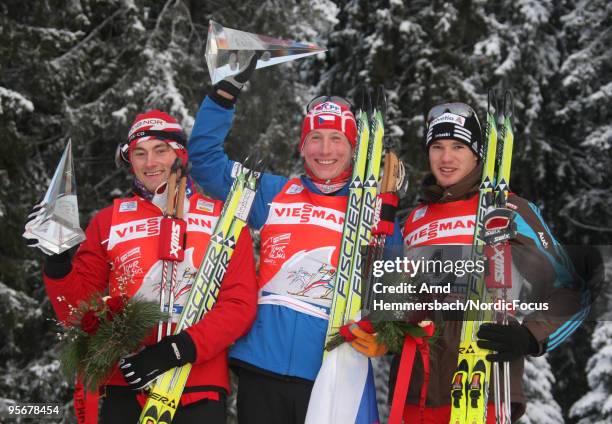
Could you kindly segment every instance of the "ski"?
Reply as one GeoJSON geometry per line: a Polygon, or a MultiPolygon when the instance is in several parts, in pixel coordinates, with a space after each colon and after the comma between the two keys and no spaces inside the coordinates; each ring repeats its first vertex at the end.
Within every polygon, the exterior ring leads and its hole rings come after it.
{"type": "MultiPolygon", "coordinates": [[[[363,251],[370,242],[376,204],[383,146],[384,128],[383,117],[378,103],[370,118],[370,142],[368,146],[367,162],[358,225],[357,241],[351,261],[350,282],[348,298],[343,320],[343,325],[355,318],[362,305],[362,273],[363,251]]],[[[379,94],[379,99],[385,95],[381,90],[379,94]]]]}
{"type": "MultiPolygon", "coordinates": [[[[357,115],[358,138],[353,171],[349,188],[348,203],[343,228],[338,267],[336,274],[332,304],[326,337],[326,346],[337,332],[339,328],[351,319],[354,319],[362,304],[362,249],[369,244],[374,217],[383,146],[384,128],[382,113],[378,104],[376,109],[370,115],[362,106],[357,115]]],[[[384,101],[384,90],[381,86],[378,96],[380,101],[384,101]]]]}
{"type": "MultiPolygon", "coordinates": [[[[217,299],[223,277],[226,271],[239,236],[246,223],[257,188],[259,174],[241,166],[238,172],[222,210],[219,218],[209,242],[207,249],[174,332],[176,334],[198,321],[207,312],[213,307],[217,299]]],[[[172,369],[160,376],[150,390],[139,420],[141,424],[170,424],[177,408],[191,369],[191,363],[186,365],[172,369]]]]}
{"type": "Polygon", "coordinates": [[[347,207],[342,232],[338,265],[334,282],[334,288],[325,343],[326,345],[344,323],[344,315],[348,301],[351,266],[353,255],[357,247],[358,224],[363,194],[363,189],[370,136],[370,132],[367,112],[361,108],[357,114],[357,123],[358,135],[352,174],[349,189],[347,207]]]}
{"type": "MultiPolygon", "coordinates": [[[[485,358],[490,351],[478,347],[476,343],[477,339],[476,335],[481,323],[492,320],[491,312],[468,310],[465,314],[462,327],[457,366],[452,378],[451,387],[451,424],[484,424],[486,420],[488,391],[491,365],[485,358]]],[[[496,120],[497,108],[495,101],[494,93],[490,90],[487,111],[487,121],[485,133],[485,154],[483,164],[483,172],[479,191],[479,195],[471,257],[474,260],[484,260],[486,243],[484,238],[485,230],[485,215],[494,204],[494,192],[497,145],[498,137],[496,120]]],[[[486,287],[484,273],[470,273],[468,278],[466,300],[487,302],[489,295],[486,287]]]]}
{"type": "MultiPolygon", "coordinates": [[[[505,265],[511,263],[511,253],[509,241],[515,234],[514,211],[507,208],[507,201],[509,193],[509,184],[514,138],[512,127],[513,110],[513,99],[510,91],[505,91],[503,109],[499,119],[502,123],[500,134],[502,142],[501,152],[498,156],[499,160],[495,193],[495,203],[496,209],[486,219],[487,243],[490,244],[488,257],[495,263],[494,269],[510,269],[505,265]],[[498,222],[494,228],[490,228],[489,222],[498,222]],[[492,241],[488,235],[489,231],[494,236],[492,241]]],[[[494,362],[493,367],[494,399],[496,418],[496,424],[511,424],[510,374],[510,362],[504,362],[501,370],[499,362],[494,362]]],[[[489,277],[492,283],[487,285],[491,288],[495,288],[501,292],[501,299],[507,302],[507,290],[512,287],[512,274],[511,269],[509,272],[495,273],[489,277]]],[[[504,325],[508,325],[508,311],[506,309],[494,319],[504,325]]]]}

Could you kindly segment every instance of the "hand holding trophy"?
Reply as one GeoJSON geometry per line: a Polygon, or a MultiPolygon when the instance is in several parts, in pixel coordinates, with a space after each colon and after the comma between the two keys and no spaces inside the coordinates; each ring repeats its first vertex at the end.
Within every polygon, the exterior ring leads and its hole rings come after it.
{"type": "Polygon", "coordinates": [[[27,244],[32,247],[37,247],[47,255],[57,255],[62,253],[82,242],[85,238],[84,232],[80,229],[77,198],[71,147],[71,141],[69,140],[55,172],[49,187],[42,201],[35,205],[28,216],[23,237],[27,239],[27,244]]]}

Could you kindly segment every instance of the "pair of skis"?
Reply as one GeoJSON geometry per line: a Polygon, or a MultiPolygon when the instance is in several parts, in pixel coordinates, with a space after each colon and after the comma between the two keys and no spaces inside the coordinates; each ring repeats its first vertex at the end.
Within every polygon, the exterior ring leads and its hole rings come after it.
{"type": "MultiPolygon", "coordinates": [[[[205,254],[174,332],[176,334],[200,320],[205,313],[211,310],[217,299],[223,277],[227,269],[239,236],[246,223],[256,192],[260,174],[241,166],[235,178],[212,234],[205,254]]],[[[144,424],[170,424],[176,411],[191,368],[191,363],[168,371],[159,377],[149,391],[148,398],[138,422],[144,424]]]]}
{"type": "Polygon", "coordinates": [[[357,124],[358,130],[357,145],[349,189],[347,209],[343,226],[338,267],[336,274],[332,303],[326,336],[326,345],[338,332],[340,327],[355,317],[361,308],[362,298],[362,251],[370,242],[376,203],[377,189],[380,176],[380,169],[383,147],[384,127],[382,106],[384,105],[384,88],[380,86],[376,107],[370,114],[362,107],[357,114],[357,124]]]}
{"type": "MultiPolygon", "coordinates": [[[[490,90],[487,111],[487,124],[485,134],[485,151],[482,180],[479,189],[479,199],[476,217],[474,237],[471,254],[472,259],[485,260],[488,249],[493,249],[500,254],[499,260],[509,263],[510,259],[507,247],[508,240],[513,234],[513,213],[505,208],[509,192],[509,184],[513,144],[512,117],[512,96],[509,90],[505,92],[503,110],[499,115],[494,93],[490,90]],[[497,117],[502,124],[502,129],[500,135],[501,142],[498,146],[497,117]]],[[[482,323],[493,321],[497,318],[492,311],[468,310],[463,321],[457,366],[451,382],[451,424],[482,424],[486,423],[491,364],[486,358],[490,351],[477,346],[477,331],[482,323]]],[[[491,301],[491,295],[488,289],[501,289],[501,297],[505,299],[507,288],[511,286],[511,275],[502,275],[501,280],[488,284],[484,274],[472,273],[468,279],[466,300],[486,302],[491,301]]],[[[496,419],[497,424],[510,424],[510,397],[509,362],[503,365],[503,395],[500,385],[502,379],[498,363],[494,364],[494,388],[496,419]]],[[[507,324],[507,313],[504,309],[502,323],[507,324]]]]}

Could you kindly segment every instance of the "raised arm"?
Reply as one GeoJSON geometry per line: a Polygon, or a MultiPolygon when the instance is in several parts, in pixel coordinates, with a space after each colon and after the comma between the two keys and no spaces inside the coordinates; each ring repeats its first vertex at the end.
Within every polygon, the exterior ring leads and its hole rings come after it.
{"type": "MultiPolygon", "coordinates": [[[[218,94],[215,86],[211,95],[205,98],[198,112],[188,145],[189,155],[192,165],[192,174],[197,183],[211,196],[221,200],[225,200],[232,184],[237,163],[229,159],[224,150],[223,143],[231,127],[234,114],[233,102],[226,99],[218,94]]],[[[287,181],[286,177],[264,173],[261,178],[258,190],[249,220],[249,225],[254,228],[260,228],[266,220],[269,210],[269,205],[274,197],[281,189],[287,181]]]]}
{"type": "Polygon", "coordinates": [[[223,144],[232,124],[234,113],[234,107],[227,108],[217,104],[207,96],[202,103],[197,115],[188,145],[189,156],[192,164],[191,173],[198,184],[210,195],[221,200],[225,200],[233,181],[232,172],[236,162],[230,160],[224,151],[223,144]]]}

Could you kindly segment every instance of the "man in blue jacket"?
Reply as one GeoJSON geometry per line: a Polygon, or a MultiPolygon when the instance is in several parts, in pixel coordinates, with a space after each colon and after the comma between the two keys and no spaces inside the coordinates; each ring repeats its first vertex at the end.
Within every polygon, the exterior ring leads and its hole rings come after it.
{"type": "MultiPolygon", "coordinates": [[[[349,102],[338,96],[322,96],[312,100],[307,107],[299,148],[306,174],[294,179],[266,173],[262,175],[249,221],[252,228],[261,230],[261,245],[259,271],[259,296],[257,317],[250,332],[236,343],[230,354],[231,362],[239,375],[238,416],[240,423],[303,423],[313,383],[320,368],[337,264],[357,132],[356,122],[349,102]]],[[[227,78],[214,86],[198,112],[189,144],[193,178],[213,197],[225,199],[240,163],[229,160],[223,149],[223,142],[231,127],[236,99],[254,69],[255,59],[238,76],[227,78]]],[[[393,237],[388,238],[389,243],[402,244],[398,225],[393,237]]]]}

